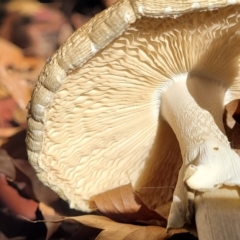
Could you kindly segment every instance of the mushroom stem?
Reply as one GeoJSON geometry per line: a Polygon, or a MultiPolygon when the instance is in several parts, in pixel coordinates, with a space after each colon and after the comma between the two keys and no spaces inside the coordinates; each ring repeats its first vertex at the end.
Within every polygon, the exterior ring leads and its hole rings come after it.
{"type": "MultiPolygon", "coordinates": [[[[226,146],[230,146],[228,140],[225,134],[222,118],[224,109],[223,105],[223,101],[225,90],[223,86],[219,82],[192,74],[185,78],[185,76],[181,76],[180,79],[170,86],[162,96],[162,114],[165,119],[170,125],[175,133],[179,143],[183,157],[186,158],[188,153],[191,152],[193,148],[204,143],[208,139],[214,139],[226,146]]],[[[190,162],[193,159],[189,159],[190,162]]]]}
{"type": "MultiPolygon", "coordinates": [[[[214,201],[220,202],[215,198],[215,194],[205,193],[201,196],[202,192],[212,191],[217,189],[224,185],[232,186],[236,186],[235,192],[240,185],[240,158],[231,148],[225,133],[222,119],[224,106],[223,104],[226,88],[218,81],[195,74],[190,74],[184,79],[179,79],[172,84],[162,95],[162,109],[161,113],[163,117],[169,124],[172,128],[178,140],[182,154],[183,164],[179,174],[176,188],[174,194],[175,197],[171,209],[168,225],[169,228],[182,227],[186,222],[190,222],[193,212],[192,204],[195,200],[195,204],[197,215],[197,226],[199,221],[203,224],[202,217],[203,201],[205,207],[207,206],[209,216],[212,218],[216,211],[209,211],[214,201]]],[[[231,194],[225,196],[223,191],[219,192],[228,200],[226,203],[231,205],[231,194]]],[[[226,212],[219,211],[223,213],[223,217],[219,221],[225,222],[226,212]]],[[[233,206],[236,212],[236,206],[239,212],[240,208],[238,204],[233,206]]],[[[239,203],[240,201],[239,196],[237,196],[239,203]]],[[[221,208],[221,203],[218,208],[221,208]]]]}
{"type": "Polygon", "coordinates": [[[223,117],[223,103],[225,91],[225,87],[218,81],[191,74],[186,79],[178,81],[171,85],[162,95],[162,114],[164,119],[169,123],[177,137],[180,147],[183,160],[184,174],[184,179],[189,187],[192,189],[200,191],[212,190],[220,187],[224,184],[229,185],[240,185],[240,161],[239,157],[231,148],[225,133],[222,119],[223,117]]]}

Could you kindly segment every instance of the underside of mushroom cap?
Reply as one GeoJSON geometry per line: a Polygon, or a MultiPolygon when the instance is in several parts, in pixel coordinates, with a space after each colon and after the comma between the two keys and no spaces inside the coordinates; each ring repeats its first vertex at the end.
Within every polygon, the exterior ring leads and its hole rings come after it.
{"type": "Polygon", "coordinates": [[[87,211],[95,210],[90,198],[94,195],[131,182],[138,192],[146,187],[150,189],[142,191],[149,198],[143,200],[152,208],[156,208],[172,199],[173,193],[181,163],[181,156],[176,137],[167,123],[159,119],[161,93],[178,79],[193,71],[220,80],[227,90],[225,103],[239,98],[240,73],[236,71],[239,61],[239,38],[238,34],[240,11],[240,6],[226,6],[225,1],[215,1],[211,6],[207,0],[196,3],[188,1],[184,4],[178,4],[174,1],[158,1],[121,1],[97,16],[72,36],[68,40],[48,62],[40,76],[30,103],[27,140],[29,158],[40,179],[70,203],[72,207],[87,211]],[[222,61],[218,61],[218,54],[226,56],[222,61]],[[207,10],[208,7],[213,11],[197,11],[197,9],[207,10]],[[223,7],[217,11],[212,9],[223,7]]]}

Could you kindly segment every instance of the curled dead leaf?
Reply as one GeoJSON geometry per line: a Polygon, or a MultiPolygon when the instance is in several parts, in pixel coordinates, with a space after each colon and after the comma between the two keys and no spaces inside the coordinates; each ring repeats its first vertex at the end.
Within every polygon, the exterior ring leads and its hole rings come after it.
{"type": "Polygon", "coordinates": [[[19,159],[15,159],[13,162],[13,163],[17,169],[29,179],[31,183],[30,187],[32,188],[33,193],[37,200],[48,205],[58,200],[59,198],[59,196],[49,188],[42,184],[44,183],[40,182],[36,175],[36,174],[29,162],[24,160],[19,159]]]}
{"type": "Polygon", "coordinates": [[[0,140],[2,140],[2,143],[0,141],[0,145],[4,142],[4,138],[5,139],[12,136],[24,128],[24,124],[26,123],[26,110],[21,110],[18,105],[16,101],[11,97],[9,97],[1,99],[1,95],[0,98],[0,140]]]}
{"type": "Polygon", "coordinates": [[[14,165],[12,162],[11,158],[4,149],[0,149],[0,173],[2,173],[9,179],[13,181],[16,177],[16,173],[14,165]]]}
{"type": "Polygon", "coordinates": [[[17,133],[23,129],[20,127],[7,127],[1,128],[0,126],[0,146],[2,146],[5,142],[6,144],[7,139],[12,136],[16,134],[17,133]]]}
{"type": "Polygon", "coordinates": [[[139,197],[133,190],[131,184],[127,184],[119,187],[94,196],[91,200],[94,201],[99,211],[104,215],[116,221],[128,223],[130,222],[154,220],[158,220],[160,226],[166,226],[166,219],[160,215],[156,212],[150,209],[143,203],[139,197]]]}
{"type": "Polygon", "coordinates": [[[1,231],[0,233],[0,239],[3,240],[23,240],[27,239],[23,236],[21,237],[22,236],[11,238],[6,237],[1,231]]]}
{"type": "Polygon", "coordinates": [[[17,107],[17,105],[13,98],[9,97],[10,98],[1,99],[0,102],[0,127],[2,128],[11,127],[11,124],[9,123],[13,118],[13,113],[14,111],[17,107]]]}
{"type": "Polygon", "coordinates": [[[227,105],[226,107],[226,111],[224,117],[224,125],[227,136],[232,148],[240,155],[240,100],[235,100],[227,105]]]}
{"type": "Polygon", "coordinates": [[[3,208],[7,208],[10,212],[12,214],[25,220],[30,220],[39,221],[37,216],[37,212],[40,211],[42,216],[46,220],[45,224],[47,228],[47,240],[57,230],[61,223],[56,224],[51,222],[60,218],[53,208],[48,206],[42,202],[39,204],[38,202],[42,200],[49,204],[54,203],[59,199],[58,195],[47,187],[42,184],[38,179],[33,169],[30,164],[26,160],[16,159],[11,158],[4,149],[0,149],[0,202],[3,208]],[[11,178],[12,182],[11,184],[6,180],[11,178]]]}
{"type": "Polygon", "coordinates": [[[6,69],[0,66],[0,72],[1,80],[1,84],[3,84],[8,91],[21,109],[26,109],[27,103],[29,102],[31,95],[32,89],[29,85],[26,80],[22,78],[21,74],[17,74],[15,73],[9,74],[6,69]]]}
{"type": "Polygon", "coordinates": [[[88,215],[73,217],[64,218],[67,220],[74,220],[79,222],[85,225],[104,230],[97,236],[96,240],[133,240],[162,240],[166,239],[175,234],[178,233],[186,232],[186,230],[181,230],[183,229],[171,231],[170,233],[167,233],[165,228],[158,226],[144,226],[129,224],[119,223],[112,220],[106,217],[102,216],[88,215]]]}
{"type": "Polygon", "coordinates": [[[55,222],[55,220],[59,220],[61,217],[56,213],[54,209],[48,206],[43,203],[39,203],[39,209],[41,212],[45,221],[45,224],[47,228],[47,232],[46,239],[47,240],[54,234],[61,224],[61,222],[55,222]]]}
{"type": "Polygon", "coordinates": [[[5,149],[10,156],[15,159],[22,159],[27,160],[27,155],[25,139],[26,137],[26,131],[25,129],[21,129],[21,131],[19,131],[15,134],[7,139],[6,140],[2,145],[1,148],[5,149]]]}
{"type": "Polygon", "coordinates": [[[25,56],[22,50],[13,44],[4,39],[0,38],[0,46],[1,50],[0,59],[0,98],[5,98],[11,96],[22,110],[24,110],[24,118],[26,123],[26,107],[29,100],[30,100],[31,94],[33,88],[33,84],[44,65],[44,60],[40,58],[35,57],[31,57],[25,56]]]}
{"type": "Polygon", "coordinates": [[[73,31],[71,25],[67,22],[64,14],[58,9],[53,7],[49,7],[45,4],[43,4],[38,1],[28,1],[27,5],[24,1],[9,1],[5,7],[6,11],[6,15],[3,19],[3,23],[0,29],[0,35],[12,42],[23,49],[30,55],[39,56],[46,58],[52,55],[57,48],[71,35],[73,31]]]}
{"type": "Polygon", "coordinates": [[[22,198],[24,197],[20,196],[16,189],[9,185],[4,174],[0,173],[0,201],[14,213],[19,216],[29,219],[33,220],[36,218],[36,214],[35,214],[38,207],[38,203],[30,199],[22,198]]]}

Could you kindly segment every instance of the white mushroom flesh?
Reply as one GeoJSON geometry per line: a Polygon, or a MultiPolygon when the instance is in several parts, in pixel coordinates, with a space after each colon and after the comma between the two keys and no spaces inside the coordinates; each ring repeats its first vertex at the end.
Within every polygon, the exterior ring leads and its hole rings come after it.
{"type": "Polygon", "coordinates": [[[171,126],[175,133],[180,145],[183,160],[183,164],[176,189],[174,194],[177,201],[173,200],[172,209],[168,223],[168,227],[182,227],[186,221],[190,221],[192,213],[188,205],[191,191],[193,195],[195,190],[204,192],[211,191],[224,185],[233,186],[240,186],[240,159],[238,154],[231,148],[225,133],[222,120],[224,108],[223,104],[225,92],[225,88],[219,81],[211,79],[205,76],[199,76],[191,73],[182,80],[182,76],[178,78],[179,81],[170,86],[165,93],[162,94],[162,103],[161,114],[171,126]],[[185,212],[188,207],[188,220],[180,212],[185,212]],[[185,181],[188,186],[190,190],[186,190],[185,181]]]}

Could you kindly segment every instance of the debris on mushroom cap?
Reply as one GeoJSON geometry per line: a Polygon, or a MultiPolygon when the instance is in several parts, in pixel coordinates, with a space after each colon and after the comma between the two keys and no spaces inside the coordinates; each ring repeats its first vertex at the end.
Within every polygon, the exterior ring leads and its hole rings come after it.
{"type": "Polygon", "coordinates": [[[181,155],[177,140],[169,125],[159,118],[160,104],[160,96],[174,80],[175,75],[183,75],[193,70],[219,78],[228,90],[224,103],[239,98],[239,74],[231,64],[238,59],[239,47],[235,44],[239,39],[238,35],[240,6],[228,6],[232,1],[216,1],[212,4],[207,1],[195,2],[190,0],[181,5],[176,1],[160,1],[156,0],[140,1],[123,0],[118,2],[94,18],[71,36],[49,61],[40,75],[30,103],[27,140],[29,158],[42,181],[53,189],[63,198],[69,201],[72,207],[90,211],[95,209],[91,204],[91,196],[131,182],[137,191],[147,186],[145,200],[153,209],[171,201],[181,162],[181,155]],[[224,47],[207,58],[199,68],[195,68],[214,44],[216,51],[219,46],[224,47]],[[227,68],[224,76],[218,76],[218,67],[227,68]],[[218,61],[218,55],[224,51],[226,57],[223,62],[218,61]],[[142,169],[150,169],[155,172],[146,171],[149,175],[141,175],[142,169]],[[231,86],[223,81],[227,78],[232,82],[231,86]]]}

